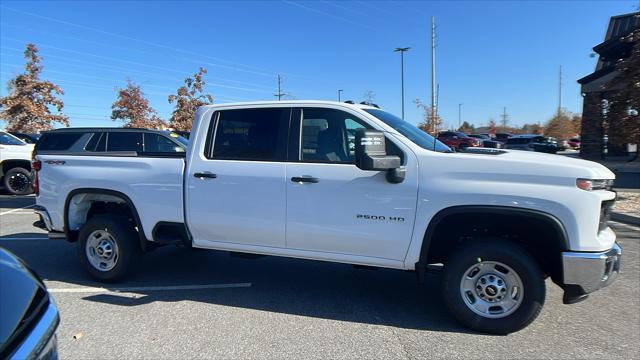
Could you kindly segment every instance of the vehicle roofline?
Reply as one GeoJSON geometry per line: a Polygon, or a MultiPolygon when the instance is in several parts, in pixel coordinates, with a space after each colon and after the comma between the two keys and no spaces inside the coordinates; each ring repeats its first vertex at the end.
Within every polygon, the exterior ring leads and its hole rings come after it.
{"type": "Polygon", "coordinates": [[[364,104],[342,102],[326,100],[272,100],[268,101],[259,101],[237,102],[206,105],[202,106],[202,107],[210,109],[217,109],[229,107],[256,106],[272,105],[276,107],[298,106],[311,105],[324,105],[339,106],[356,109],[369,109],[382,110],[379,108],[364,104]]]}
{"type": "Polygon", "coordinates": [[[145,131],[148,132],[155,132],[160,133],[171,132],[171,130],[148,129],[146,128],[132,128],[110,127],[74,127],[72,128],[64,128],[54,129],[42,132],[42,134],[48,133],[69,132],[75,132],[98,131],[112,131],[135,132],[145,131]]]}

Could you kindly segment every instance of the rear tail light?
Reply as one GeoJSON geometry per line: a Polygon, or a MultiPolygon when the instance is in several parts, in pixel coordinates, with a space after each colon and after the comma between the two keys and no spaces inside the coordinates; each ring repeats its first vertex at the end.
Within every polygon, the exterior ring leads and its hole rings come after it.
{"type": "Polygon", "coordinates": [[[39,184],[38,173],[40,169],[41,171],[41,161],[35,159],[32,163],[32,168],[34,172],[34,178],[33,176],[32,186],[34,194],[37,196],[39,195],[39,184]]]}

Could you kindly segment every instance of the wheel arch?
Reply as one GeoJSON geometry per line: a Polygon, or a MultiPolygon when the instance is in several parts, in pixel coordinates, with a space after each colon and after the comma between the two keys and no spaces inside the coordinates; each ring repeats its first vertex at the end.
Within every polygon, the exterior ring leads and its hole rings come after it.
{"type": "MultiPolygon", "coordinates": [[[[569,249],[569,241],[566,229],[557,217],[543,211],[516,207],[488,205],[466,205],[450,207],[440,210],[430,221],[424,234],[418,262],[414,265],[417,272],[426,269],[427,264],[432,263],[434,256],[440,256],[436,253],[442,245],[453,240],[445,236],[451,221],[466,219],[472,221],[467,224],[461,224],[469,228],[479,223],[484,219],[490,218],[487,223],[487,227],[493,226],[497,228],[503,228],[509,225],[501,222],[502,219],[517,219],[526,223],[543,225],[537,230],[551,236],[544,245],[554,244],[553,250],[557,252],[558,260],[561,252],[569,249]]],[[[550,274],[555,278],[558,271],[555,257],[549,261],[552,267],[550,274]]],[[[447,244],[454,248],[457,244],[447,244]]],[[[546,248],[540,248],[541,252],[546,248]]]]}
{"type": "MultiPolygon", "coordinates": [[[[138,212],[132,200],[125,194],[119,191],[95,188],[80,188],[75,189],[68,193],[65,201],[63,217],[64,221],[63,230],[68,241],[73,242],[77,241],[78,231],[72,228],[69,213],[71,206],[77,206],[71,203],[75,197],[85,195],[93,195],[97,196],[92,200],[123,204],[127,207],[136,226],[139,239],[139,244],[143,252],[147,249],[147,241],[138,212]]],[[[91,199],[87,199],[89,206],[84,205],[80,207],[80,211],[84,211],[84,220],[86,223],[86,217],[91,208],[91,199]]],[[[76,218],[74,221],[78,221],[76,218]]]]}
{"type": "Polygon", "coordinates": [[[0,176],[2,176],[11,169],[16,167],[20,167],[24,168],[29,171],[31,171],[31,164],[29,160],[19,159],[8,159],[10,160],[6,160],[2,161],[0,168],[0,176]]]}

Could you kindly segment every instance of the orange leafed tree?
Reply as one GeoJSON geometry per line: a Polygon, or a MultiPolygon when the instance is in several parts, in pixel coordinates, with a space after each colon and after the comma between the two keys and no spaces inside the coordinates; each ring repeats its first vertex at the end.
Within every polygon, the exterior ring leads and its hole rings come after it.
{"type": "Polygon", "coordinates": [[[159,118],[156,111],[149,105],[149,101],[145,97],[139,85],[138,85],[127,79],[127,86],[117,90],[117,98],[111,107],[112,110],[111,119],[116,120],[120,120],[124,122],[124,127],[142,128],[159,129],[163,129],[167,127],[166,122],[159,118]]]}
{"type": "Polygon", "coordinates": [[[49,81],[40,79],[42,68],[41,59],[38,55],[38,50],[34,44],[28,43],[23,54],[26,60],[25,72],[10,80],[7,85],[8,95],[0,99],[0,118],[6,122],[6,129],[10,131],[16,131],[28,133],[33,133],[53,129],[53,123],[58,123],[64,126],[69,126],[68,117],[60,112],[64,106],[63,101],[56,96],[64,94],[60,87],[49,81]],[[58,114],[52,114],[52,109],[56,110],[58,114]]]}
{"type": "Polygon", "coordinates": [[[203,93],[205,82],[202,77],[207,73],[206,69],[201,67],[198,72],[189,77],[184,80],[184,85],[178,88],[176,94],[168,95],[168,103],[176,103],[170,121],[170,126],[176,130],[186,131],[190,131],[192,127],[192,122],[197,108],[201,106],[213,103],[213,95],[203,93]]]}
{"type": "Polygon", "coordinates": [[[441,130],[442,124],[442,119],[439,115],[435,114],[431,106],[429,106],[423,103],[417,98],[414,102],[418,108],[422,109],[424,113],[423,116],[423,121],[417,126],[422,130],[427,133],[433,136],[437,136],[437,133],[441,130]]]}

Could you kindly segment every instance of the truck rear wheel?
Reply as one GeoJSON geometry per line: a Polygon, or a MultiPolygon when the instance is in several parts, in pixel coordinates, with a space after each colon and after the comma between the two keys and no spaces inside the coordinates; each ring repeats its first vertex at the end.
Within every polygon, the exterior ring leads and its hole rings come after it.
{"type": "Polygon", "coordinates": [[[488,239],[462,244],[451,253],[444,266],[442,289],[446,304],[454,317],[465,326],[478,331],[497,334],[506,334],[518,331],[529,325],[539,314],[545,301],[545,289],[544,276],[535,260],[521,247],[511,242],[499,239],[488,239]]]}
{"type": "Polygon", "coordinates": [[[82,265],[92,277],[101,282],[115,282],[123,278],[131,269],[141,254],[141,250],[138,241],[138,237],[128,218],[121,216],[100,215],[91,218],[81,228],[78,239],[78,255],[82,265]]]}

